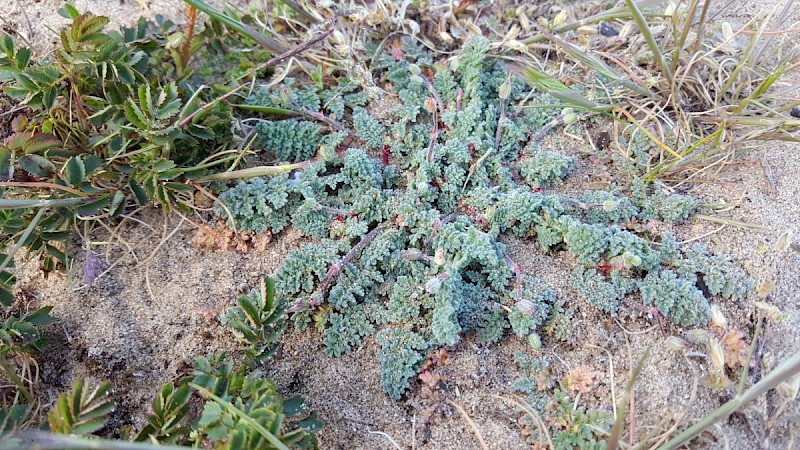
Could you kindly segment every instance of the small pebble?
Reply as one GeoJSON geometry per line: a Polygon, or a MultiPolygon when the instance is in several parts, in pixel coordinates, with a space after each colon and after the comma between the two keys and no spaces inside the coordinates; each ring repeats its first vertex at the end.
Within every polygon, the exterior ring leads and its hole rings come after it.
{"type": "Polygon", "coordinates": [[[619,36],[619,31],[614,28],[606,23],[605,22],[601,22],[599,28],[599,33],[604,36],[609,37],[619,36]]]}

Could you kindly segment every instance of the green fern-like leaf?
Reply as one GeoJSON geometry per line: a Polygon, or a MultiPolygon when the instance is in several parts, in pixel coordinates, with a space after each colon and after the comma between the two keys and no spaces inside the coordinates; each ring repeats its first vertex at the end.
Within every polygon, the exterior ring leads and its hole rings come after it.
{"type": "Polygon", "coordinates": [[[183,440],[188,434],[189,428],[181,424],[189,411],[188,403],[191,391],[188,385],[182,385],[176,388],[171,382],[162,386],[160,391],[152,403],[153,413],[147,416],[148,425],[136,436],[135,441],[156,441],[163,444],[175,444],[183,440]]]}
{"type": "Polygon", "coordinates": [[[59,434],[91,434],[102,428],[108,422],[108,414],[113,410],[114,404],[109,395],[111,388],[111,383],[107,381],[102,382],[95,389],[90,391],[85,384],[84,380],[76,380],[71,391],[60,395],[48,414],[48,422],[52,431],[59,434]]]}

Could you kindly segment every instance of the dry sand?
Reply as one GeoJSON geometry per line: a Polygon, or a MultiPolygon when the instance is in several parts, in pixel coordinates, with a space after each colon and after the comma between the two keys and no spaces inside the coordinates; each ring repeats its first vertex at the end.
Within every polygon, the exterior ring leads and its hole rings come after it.
{"type": "MultiPolygon", "coordinates": [[[[77,378],[112,380],[119,406],[107,433],[118,436],[126,425],[139,429],[157,386],[180,375],[194,356],[222,350],[234,351],[237,344],[215,317],[239,295],[256,286],[260,277],[273,271],[299,240],[290,233],[278,238],[266,253],[245,255],[196,249],[190,225],[173,216],[166,223],[160,211],[148,210],[135,215],[150,227],[129,220],[119,231],[136,255],[118,243],[107,249],[107,266],[123,258],[96,286],[80,287],[79,270],[45,275],[29,264],[19,278],[19,294],[28,309],[54,304],[53,314],[62,321],[47,332],[51,342],[41,360],[41,391],[51,401],[77,378]],[[171,233],[171,237],[157,249],[160,240],[171,233]]],[[[510,253],[526,272],[542,278],[576,309],[580,324],[578,343],[574,346],[547,344],[542,350],[557,375],[583,365],[598,373],[596,387],[580,403],[591,408],[611,410],[613,391],[619,400],[633,366],[649,346],[652,352],[634,392],[637,436],[642,436],[662,421],[699,418],[727,400],[733,391],[700,386],[691,398],[693,384],[707,372],[704,359],[689,359],[666,348],[664,334],[683,335],[682,329],[666,327],[663,331],[645,317],[622,316],[615,318],[598,312],[580,300],[564,278],[573,265],[569,258],[544,256],[532,242],[508,238],[510,253]]],[[[466,420],[438,394],[416,384],[401,401],[391,401],[379,387],[375,344],[371,339],[350,354],[336,359],[325,357],[318,333],[288,334],[280,356],[271,362],[268,369],[287,395],[302,394],[328,425],[320,436],[323,449],[391,449],[388,434],[404,448],[465,449],[480,448],[466,420]],[[435,411],[427,427],[421,426],[424,414],[435,411]]],[[[792,227],[800,238],[800,182],[800,145],[775,145],[745,155],[735,169],[718,174],[722,180],[710,185],[698,184],[692,192],[708,202],[741,202],[738,207],[718,216],[766,226],[769,231],[753,231],[729,226],[701,240],[717,251],[729,254],[758,281],[774,281],[777,287],[765,300],[788,316],[782,323],[768,322],[758,349],[755,374],[761,374],[800,348],[800,252],[775,250],[780,236],[792,227]],[[774,187],[766,180],[764,160],[771,169],[774,187]]],[[[494,396],[511,393],[510,384],[521,375],[513,359],[513,352],[528,350],[525,343],[510,336],[497,345],[480,345],[468,338],[449,351],[449,363],[438,370],[445,380],[449,398],[464,407],[491,449],[526,448],[513,407],[494,396]]],[[[704,448],[790,448],[800,436],[797,403],[783,417],[796,419],[792,425],[785,419],[770,429],[765,425],[781,399],[773,392],[723,421],[695,443],[704,448]]],[[[42,47],[51,37],[45,26],[58,27],[63,21],[54,14],[58,0],[12,0],[2,16],[42,47]]],[[[756,311],[752,300],[742,302],[718,301],[731,325],[752,336],[756,311]]],[[[76,5],[123,20],[137,16],[143,11],[136,1],[77,1],[76,5]]],[[[592,182],[598,170],[587,158],[580,159],[570,183],[592,182]]],[[[719,225],[697,221],[679,230],[683,239],[703,235],[719,225]]],[[[181,2],[155,0],[150,10],[181,18],[181,2]]],[[[559,136],[547,144],[568,147],[588,145],[559,136]]],[[[753,5],[736,11],[744,17],[754,14],[753,5]]],[[[108,235],[98,229],[89,238],[103,241],[108,235]]],[[[80,254],[74,264],[80,268],[80,254]]]]}

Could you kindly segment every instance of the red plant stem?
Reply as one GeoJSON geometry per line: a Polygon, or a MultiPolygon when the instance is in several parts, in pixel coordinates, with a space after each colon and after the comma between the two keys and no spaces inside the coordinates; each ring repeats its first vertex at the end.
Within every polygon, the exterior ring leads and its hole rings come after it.
{"type": "Polygon", "coordinates": [[[190,55],[191,42],[194,35],[194,31],[197,14],[197,9],[187,4],[186,6],[187,18],[187,26],[186,39],[183,44],[181,50],[181,63],[184,68],[188,66],[188,62],[190,55]]]}
{"type": "Polygon", "coordinates": [[[282,61],[307,49],[319,42],[331,34],[335,30],[332,28],[304,42],[292,49],[273,57],[263,64],[258,67],[258,70],[262,70],[267,67],[275,65],[282,61]]]}
{"type": "Polygon", "coordinates": [[[433,114],[433,128],[430,134],[431,139],[427,155],[426,156],[426,161],[431,162],[433,157],[434,149],[439,130],[438,129],[438,122],[437,113],[435,109],[432,114],[433,114]]]}
{"type": "Polygon", "coordinates": [[[520,267],[511,257],[506,254],[504,257],[506,261],[510,268],[514,271],[515,275],[515,280],[514,289],[516,294],[517,300],[521,300],[522,294],[522,283],[523,285],[522,276],[522,271],[520,267]]]}
{"type": "MultiPolygon", "coordinates": [[[[290,102],[295,109],[302,114],[323,122],[338,131],[344,132],[348,134],[348,136],[352,136],[353,132],[347,129],[339,123],[320,112],[315,112],[308,109],[299,104],[290,98],[290,102]]],[[[288,96],[290,95],[288,88],[284,86],[281,90],[288,96]]]]}
{"type": "Polygon", "coordinates": [[[443,226],[452,221],[456,217],[456,213],[451,213],[441,220],[436,222],[433,227],[431,234],[426,240],[424,244],[424,248],[427,249],[431,244],[436,235],[441,228],[443,226]]]}
{"type": "Polygon", "coordinates": [[[553,128],[557,126],[565,123],[566,116],[562,114],[553,119],[541,129],[532,136],[531,140],[535,143],[539,141],[543,136],[553,128]]]}
{"type": "Polygon", "coordinates": [[[495,151],[499,152],[499,148],[502,135],[502,128],[503,124],[506,120],[505,107],[505,100],[501,100],[500,105],[500,115],[498,121],[495,140],[495,147],[494,145],[495,151]]]}
{"type": "Polygon", "coordinates": [[[312,295],[307,298],[298,300],[289,308],[288,312],[297,312],[302,310],[314,308],[322,303],[322,298],[329,286],[336,278],[339,274],[344,266],[350,262],[357,254],[361,252],[366,245],[384,231],[386,225],[379,225],[368,233],[338,262],[330,266],[326,274],[312,295]]]}

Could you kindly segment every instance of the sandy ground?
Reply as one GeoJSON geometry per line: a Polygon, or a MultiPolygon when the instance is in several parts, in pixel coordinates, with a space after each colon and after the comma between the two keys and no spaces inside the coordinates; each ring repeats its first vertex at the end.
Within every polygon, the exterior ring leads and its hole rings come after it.
{"type": "MultiPolygon", "coordinates": [[[[190,225],[173,216],[166,223],[160,211],[147,209],[134,216],[144,222],[127,221],[118,231],[133,252],[120,243],[106,249],[106,265],[117,264],[93,287],[80,286],[78,271],[83,257],[78,254],[73,271],[43,275],[30,263],[19,277],[19,294],[28,308],[54,304],[53,315],[62,320],[47,333],[52,342],[40,361],[42,382],[39,390],[51,401],[76,378],[111,379],[119,402],[108,433],[118,436],[126,425],[139,429],[157,386],[180,375],[195,355],[237,348],[232,336],[215,317],[240,294],[256,286],[260,277],[275,270],[299,240],[290,233],[277,239],[266,253],[245,255],[196,249],[190,225]]],[[[598,374],[592,393],[581,400],[583,406],[610,411],[613,398],[620,399],[631,370],[649,346],[652,350],[636,387],[634,407],[638,437],[658,426],[666,430],[678,419],[686,423],[713,410],[733,395],[731,389],[711,389],[698,382],[707,371],[704,359],[687,358],[666,348],[665,335],[682,335],[685,331],[669,327],[662,329],[644,317],[620,316],[615,318],[597,312],[578,298],[563,276],[574,266],[568,258],[543,255],[532,242],[507,238],[511,254],[524,270],[545,280],[576,309],[580,324],[577,345],[546,344],[542,351],[558,376],[583,364],[598,374]]],[[[321,435],[323,449],[371,449],[392,447],[387,434],[403,448],[460,449],[480,448],[466,420],[438,394],[417,385],[400,401],[391,401],[379,387],[375,344],[368,338],[364,346],[336,360],[323,356],[320,336],[314,332],[287,335],[281,355],[270,363],[269,371],[287,395],[302,394],[328,425],[321,435]],[[426,428],[421,418],[431,409],[436,411],[426,428]]],[[[718,216],[766,226],[767,232],[727,227],[701,240],[717,251],[729,254],[760,282],[774,281],[777,287],[764,299],[787,315],[782,323],[768,322],[760,342],[753,376],[759,376],[800,348],[800,252],[776,250],[780,236],[792,228],[800,237],[800,182],[800,145],[769,145],[746,156],[732,169],[721,173],[714,184],[697,184],[692,192],[708,202],[740,202],[739,207],[718,216]],[[764,170],[768,166],[775,184],[768,183],[764,170]]],[[[480,345],[469,339],[448,350],[450,360],[440,371],[448,389],[447,397],[465,409],[491,449],[526,448],[514,408],[495,396],[510,394],[512,382],[521,375],[512,357],[515,351],[528,351],[525,342],[508,337],[498,345],[480,345]]],[[[698,448],[792,448],[800,436],[797,419],[792,426],[784,419],[771,428],[766,425],[781,400],[774,392],[723,421],[695,442],[698,448]]],[[[46,29],[63,23],[55,13],[58,0],[14,0],[0,16],[43,49],[52,37],[46,29]]],[[[751,337],[757,312],[752,300],[741,302],[718,302],[730,324],[751,337]]],[[[74,1],[75,5],[125,20],[144,11],[137,1],[74,1]]],[[[569,182],[575,186],[594,180],[598,169],[584,157],[569,182]]],[[[152,1],[150,11],[182,18],[182,5],[177,1],[152,1]]],[[[678,230],[684,240],[705,234],[720,225],[699,221],[678,230]]],[[[546,145],[571,147],[588,145],[565,137],[555,137],[546,145]]],[[[87,238],[104,241],[108,234],[98,229],[87,238]]],[[[753,14],[753,5],[736,11],[742,18],[753,14]]],[[[795,403],[785,417],[797,418],[800,411],[795,403]]]]}

